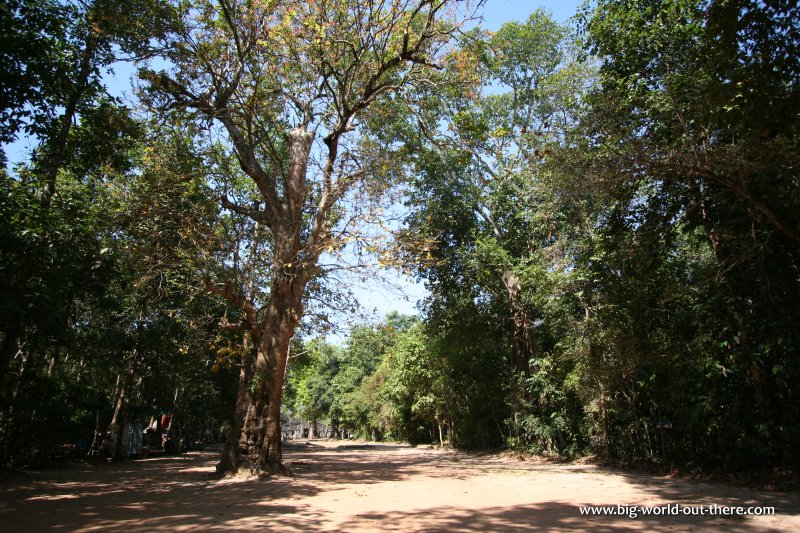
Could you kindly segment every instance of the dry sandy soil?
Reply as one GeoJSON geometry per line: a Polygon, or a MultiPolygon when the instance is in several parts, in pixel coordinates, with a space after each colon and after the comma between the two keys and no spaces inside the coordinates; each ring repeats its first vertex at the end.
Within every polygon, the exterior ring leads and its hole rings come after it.
{"type": "Polygon", "coordinates": [[[160,531],[530,531],[636,530],[659,531],[800,531],[800,493],[759,492],[737,487],[630,473],[584,464],[556,464],[497,456],[472,456],[452,452],[396,445],[315,441],[285,448],[285,457],[295,477],[265,479],[243,478],[215,479],[211,476],[217,455],[211,452],[194,452],[185,457],[163,457],[105,465],[85,466],[32,472],[0,482],[0,531],[34,533],[42,531],[118,531],[137,532],[160,531]],[[708,505],[775,506],[776,515],[743,518],[688,516],[637,517],[580,515],[579,505],[659,505],[677,503],[689,506],[708,505]]]}

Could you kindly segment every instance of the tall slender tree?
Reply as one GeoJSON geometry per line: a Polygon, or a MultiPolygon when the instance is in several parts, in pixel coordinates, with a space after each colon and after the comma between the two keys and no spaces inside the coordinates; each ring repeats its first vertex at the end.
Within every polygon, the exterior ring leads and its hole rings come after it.
{"type": "Polygon", "coordinates": [[[309,281],[320,275],[319,256],[343,246],[342,232],[350,217],[343,217],[343,198],[376,193],[384,188],[388,177],[370,173],[364,159],[366,151],[359,139],[360,119],[378,100],[392,97],[405,87],[429,83],[438,58],[458,25],[459,11],[465,4],[444,0],[403,0],[359,1],[345,0],[241,2],[237,0],[198,1],[185,10],[184,25],[165,42],[164,57],[170,67],[159,72],[146,70],[148,102],[154,108],[179,110],[209,128],[204,131],[235,155],[242,172],[253,182],[254,194],[249,206],[231,200],[224,189],[219,190],[221,206],[268,228],[273,243],[267,302],[259,310],[244,289],[232,283],[210,281],[210,288],[242,309],[255,349],[255,359],[237,460],[227,470],[243,468],[262,473],[283,472],[280,423],[281,395],[290,342],[304,312],[304,297],[309,281]]]}

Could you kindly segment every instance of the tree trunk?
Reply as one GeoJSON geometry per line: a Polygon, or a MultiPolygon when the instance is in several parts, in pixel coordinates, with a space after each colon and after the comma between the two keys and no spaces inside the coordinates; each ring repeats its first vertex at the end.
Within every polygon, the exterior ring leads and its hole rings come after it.
{"type": "MultiPolygon", "coordinates": [[[[50,151],[48,159],[46,182],[42,194],[41,205],[46,208],[50,207],[52,198],[55,193],[57,175],[65,160],[70,131],[77,111],[78,105],[89,86],[89,80],[92,70],[92,64],[98,44],[97,35],[94,29],[90,29],[81,57],[79,68],[75,81],[74,90],[65,104],[58,131],[49,144],[50,151]]],[[[93,17],[89,16],[90,27],[94,24],[93,17]]]]}
{"type": "Polygon", "coordinates": [[[0,343],[0,390],[2,390],[4,380],[12,361],[19,350],[19,338],[22,330],[21,325],[21,320],[14,318],[7,323],[4,333],[2,343],[0,343]]]}
{"type": "Polygon", "coordinates": [[[708,241],[712,248],[717,259],[721,261],[724,260],[721,237],[716,227],[716,225],[709,208],[706,193],[706,185],[694,178],[689,178],[689,184],[696,197],[695,201],[700,213],[702,222],[708,241]]]}
{"type": "Polygon", "coordinates": [[[123,424],[120,423],[123,418],[124,407],[127,399],[126,390],[126,384],[123,384],[117,400],[114,413],[107,433],[109,436],[113,436],[114,447],[111,459],[115,461],[121,460],[123,455],[122,448],[123,424]]]}
{"type": "MultiPolygon", "coordinates": [[[[307,265],[315,264],[321,249],[305,249],[302,242],[303,224],[303,207],[307,191],[305,183],[308,160],[314,135],[302,129],[293,129],[288,135],[291,143],[289,168],[284,178],[284,197],[279,201],[265,188],[265,199],[271,208],[269,217],[274,240],[274,277],[271,283],[268,302],[263,319],[258,325],[255,360],[253,373],[254,385],[249,393],[247,411],[242,426],[237,459],[226,471],[243,471],[258,475],[284,474],[288,471],[282,463],[282,439],[280,425],[280,411],[283,387],[291,340],[303,313],[303,296],[311,271],[307,265]]],[[[266,183],[266,178],[244,163],[250,156],[246,150],[242,169],[256,174],[256,183],[266,183]]],[[[232,136],[238,135],[234,129],[232,136]]]]}
{"type": "Polygon", "coordinates": [[[316,430],[317,420],[316,416],[312,416],[310,423],[311,421],[311,423],[309,431],[309,439],[316,439],[317,437],[316,430]]]}
{"type": "Polygon", "coordinates": [[[121,417],[124,404],[126,400],[126,388],[127,379],[124,377],[122,386],[117,397],[117,401],[115,403],[115,407],[110,424],[110,425],[114,426],[119,424],[121,417]]]}
{"type": "Polygon", "coordinates": [[[241,364],[238,382],[236,407],[233,418],[231,431],[227,436],[222,456],[216,467],[217,473],[221,475],[238,469],[239,457],[239,451],[238,446],[245,417],[248,411],[250,398],[247,388],[248,383],[252,374],[252,368],[254,360],[253,353],[254,347],[250,340],[250,335],[246,333],[243,340],[245,356],[241,364]]]}
{"type": "Polygon", "coordinates": [[[123,428],[127,413],[126,408],[128,401],[129,391],[133,383],[134,367],[134,361],[136,357],[136,350],[135,348],[133,354],[129,357],[125,372],[121,381],[122,383],[115,405],[114,412],[109,427],[108,433],[116,432],[115,437],[115,445],[113,455],[113,460],[119,460],[123,458],[122,442],[123,428]]]}
{"type": "Polygon", "coordinates": [[[243,471],[253,474],[286,474],[287,470],[282,462],[282,442],[280,426],[280,411],[284,376],[291,340],[302,313],[302,297],[305,286],[305,278],[294,273],[278,275],[272,285],[263,328],[257,348],[254,376],[256,381],[254,390],[248,393],[248,404],[239,441],[239,457],[226,471],[243,471]]]}
{"type": "Polygon", "coordinates": [[[524,305],[519,300],[521,288],[518,276],[508,268],[502,275],[502,279],[508,294],[512,321],[512,362],[515,368],[523,373],[526,377],[530,375],[529,359],[537,354],[530,319],[524,305]]]}

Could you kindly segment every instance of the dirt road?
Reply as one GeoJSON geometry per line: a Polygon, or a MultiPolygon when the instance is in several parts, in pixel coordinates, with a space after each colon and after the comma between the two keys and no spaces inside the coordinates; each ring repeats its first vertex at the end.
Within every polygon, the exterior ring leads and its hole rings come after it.
{"type": "Polygon", "coordinates": [[[86,466],[36,472],[0,482],[0,532],[37,533],[41,531],[99,532],[200,531],[528,531],[602,531],[635,530],[660,531],[800,531],[800,493],[757,492],[741,488],[629,473],[580,464],[548,464],[494,456],[471,456],[452,452],[396,445],[317,441],[286,448],[285,457],[295,477],[268,479],[212,479],[216,453],[195,452],[186,457],[163,457],[108,465],[86,466]],[[678,503],[687,506],[773,506],[775,516],[730,517],[669,515],[629,517],[630,507],[623,516],[582,516],[579,505],[652,506],[678,503]]]}

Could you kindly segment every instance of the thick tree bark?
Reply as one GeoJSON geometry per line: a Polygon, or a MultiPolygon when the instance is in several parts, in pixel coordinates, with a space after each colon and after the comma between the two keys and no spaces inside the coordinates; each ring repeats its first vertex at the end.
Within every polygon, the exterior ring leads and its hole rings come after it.
{"type": "Polygon", "coordinates": [[[535,355],[536,350],[531,321],[524,306],[520,301],[520,292],[521,288],[518,276],[510,269],[503,272],[502,278],[508,294],[512,321],[512,362],[515,368],[520,371],[526,376],[530,375],[529,359],[535,355]]]}
{"type": "Polygon", "coordinates": [[[237,391],[237,400],[230,433],[227,436],[222,456],[216,467],[217,474],[221,474],[238,470],[240,461],[239,442],[245,417],[250,404],[250,396],[247,389],[248,384],[252,375],[252,369],[254,361],[254,347],[251,343],[249,334],[244,335],[244,349],[245,355],[240,368],[237,391]]]}
{"type": "MultiPolygon", "coordinates": [[[[303,208],[306,192],[306,175],[313,134],[300,128],[289,131],[288,136],[291,144],[288,170],[284,178],[284,196],[276,203],[275,192],[257,166],[248,164],[246,146],[238,150],[244,171],[250,173],[265,195],[270,212],[267,219],[274,236],[274,277],[270,286],[269,301],[264,313],[264,319],[256,325],[248,318],[250,325],[257,328],[255,361],[253,371],[253,386],[248,392],[246,413],[242,424],[237,457],[227,465],[220,464],[220,471],[244,471],[256,474],[283,474],[288,472],[282,462],[282,446],[280,414],[283,385],[291,340],[303,313],[303,297],[307,283],[319,253],[313,246],[310,250],[303,243],[303,208]]],[[[232,136],[238,147],[244,142],[237,137],[239,131],[231,124],[232,136]]]]}
{"type": "Polygon", "coordinates": [[[280,426],[280,410],[284,377],[291,339],[302,314],[302,297],[306,281],[302,276],[282,274],[273,283],[260,343],[257,348],[254,378],[256,387],[249,394],[247,412],[243,422],[239,446],[240,455],[236,465],[237,470],[258,474],[286,474],[287,470],[282,463],[282,442],[280,426]]]}

